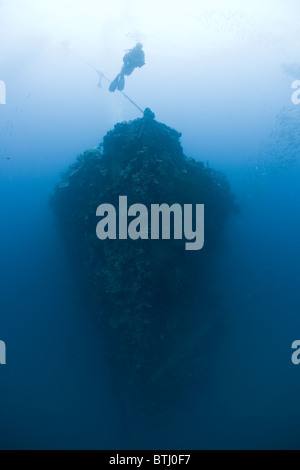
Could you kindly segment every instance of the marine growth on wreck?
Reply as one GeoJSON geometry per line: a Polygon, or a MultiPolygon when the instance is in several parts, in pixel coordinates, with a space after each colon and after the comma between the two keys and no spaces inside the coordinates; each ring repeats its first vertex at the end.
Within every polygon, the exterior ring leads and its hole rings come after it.
{"type": "Polygon", "coordinates": [[[139,407],[146,409],[159,403],[163,407],[171,394],[181,393],[192,383],[203,383],[211,344],[224,317],[214,286],[214,279],[217,251],[222,241],[224,225],[234,208],[234,199],[225,176],[200,162],[185,156],[180,141],[181,134],[156,120],[154,115],[148,108],[141,119],[117,124],[104,138],[99,147],[86,151],[63,175],[52,198],[52,203],[66,247],[77,273],[77,281],[83,292],[91,301],[102,332],[114,390],[127,394],[139,407]],[[138,203],[143,204],[150,210],[151,204],[205,204],[205,245],[201,251],[185,251],[185,239],[155,240],[151,239],[99,240],[96,234],[97,219],[96,210],[99,204],[110,204],[117,208],[120,196],[127,196],[129,206],[138,203]]]}

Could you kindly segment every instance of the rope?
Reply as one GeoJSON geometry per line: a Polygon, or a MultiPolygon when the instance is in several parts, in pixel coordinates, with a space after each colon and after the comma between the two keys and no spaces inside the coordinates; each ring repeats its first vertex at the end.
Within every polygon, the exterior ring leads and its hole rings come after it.
{"type": "MultiPolygon", "coordinates": [[[[101,87],[101,79],[102,79],[106,80],[110,85],[112,83],[110,79],[106,77],[104,73],[99,70],[90,63],[87,61],[77,53],[68,47],[68,45],[64,44],[65,47],[67,47],[67,50],[77,57],[77,58],[83,62],[93,70],[100,76],[99,87],[101,87]]],[[[132,104],[143,114],[144,114],[144,112],[129,96],[122,91],[118,90],[117,91],[123,95],[125,99],[126,99],[132,104]]]]}

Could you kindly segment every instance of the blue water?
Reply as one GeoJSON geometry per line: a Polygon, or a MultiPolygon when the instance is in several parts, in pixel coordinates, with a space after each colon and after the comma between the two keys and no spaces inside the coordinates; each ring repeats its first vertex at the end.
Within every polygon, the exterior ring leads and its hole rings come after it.
{"type": "MultiPolygon", "coordinates": [[[[300,408],[298,398],[300,371],[291,361],[291,343],[300,338],[300,247],[299,203],[300,145],[297,131],[300,127],[300,109],[291,102],[291,82],[299,78],[285,65],[297,63],[297,49],[294,42],[299,7],[296,1],[280,2],[274,7],[266,0],[254,3],[252,10],[240,11],[235,1],[229,1],[226,10],[210,9],[205,2],[196,2],[197,15],[175,2],[171,24],[166,28],[145,23],[145,17],[132,1],[115,12],[104,11],[106,18],[97,29],[89,29],[91,14],[82,19],[82,30],[59,10],[59,4],[45,1],[47,11],[53,11],[52,20],[46,21],[41,9],[33,1],[30,8],[20,1],[20,8],[8,1],[0,2],[1,28],[0,78],[7,84],[7,105],[0,105],[0,337],[7,345],[7,366],[0,366],[0,449],[81,448],[113,449],[159,448],[186,449],[300,448],[300,408]],[[98,78],[93,69],[61,45],[61,40],[69,40],[73,50],[112,78],[119,70],[124,52],[141,39],[146,55],[146,66],[127,79],[125,92],[143,108],[150,106],[158,120],[183,133],[182,142],[185,153],[225,172],[240,205],[240,212],[231,217],[224,235],[224,244],[218,256],[216,288],[222,295],[227,324],[222,336],[214,346],[215,354],[205,387],[187,391],[189,402],[182,406],[175,402],[169,422],[150,426],[134,415],[131,423],[121,423],[118,405],[112,393],[99,331],[88,304],[79,292],[49,204],[49,197],[62,172],[84,150],[98,145],[116,122],[140,117],[139,111],[119,94],[110,94],[104,81],[102,89],[97,88],[98,78]],[[188,22],[201,35],[194,41],[189,32],[188,22]],[[176,27],[182,12],[182,30],[176,27]]],[[[93,0],[93,17],[101,16],[102,8],[93,0]]],[[[61,8],[70,6],[66,0],[61,8]]]]}

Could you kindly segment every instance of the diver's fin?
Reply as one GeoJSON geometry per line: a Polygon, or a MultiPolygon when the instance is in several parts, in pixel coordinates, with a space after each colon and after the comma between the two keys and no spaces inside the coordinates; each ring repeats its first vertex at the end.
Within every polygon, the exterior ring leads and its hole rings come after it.
{"type": "Polygon", "coordinates": [[[120,75],[116,75],[118,76],[112,81],[110,86],[109,89],[110,92],[115,92],[118,86],[119,79],[120,75]]]}
{"type": "Polygon", "coordinates": [[[119,91],[120,91],[124,90],[125,84],[125,80],[124,75],[121,75],[118,82],[118,86],[117,87],[119,91]]]}

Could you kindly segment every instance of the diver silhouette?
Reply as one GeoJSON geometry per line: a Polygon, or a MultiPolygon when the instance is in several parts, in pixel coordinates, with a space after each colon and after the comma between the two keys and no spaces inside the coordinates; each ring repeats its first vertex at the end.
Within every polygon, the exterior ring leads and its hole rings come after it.
{"type": "Polygon", "coordinates": [[[121,71],[113,81],[110,86],[109,89],[110,92],[115,92],[117,88],[120,92],[124,89],[125,85],[125,75],[127,76],[131,75],[136,68],[142,68],[145,64],[145,55],[143,49],[143,45],[139,42],[134,48],[128,51],[125,55],[123,59],[123,65],[121,71]]]}

